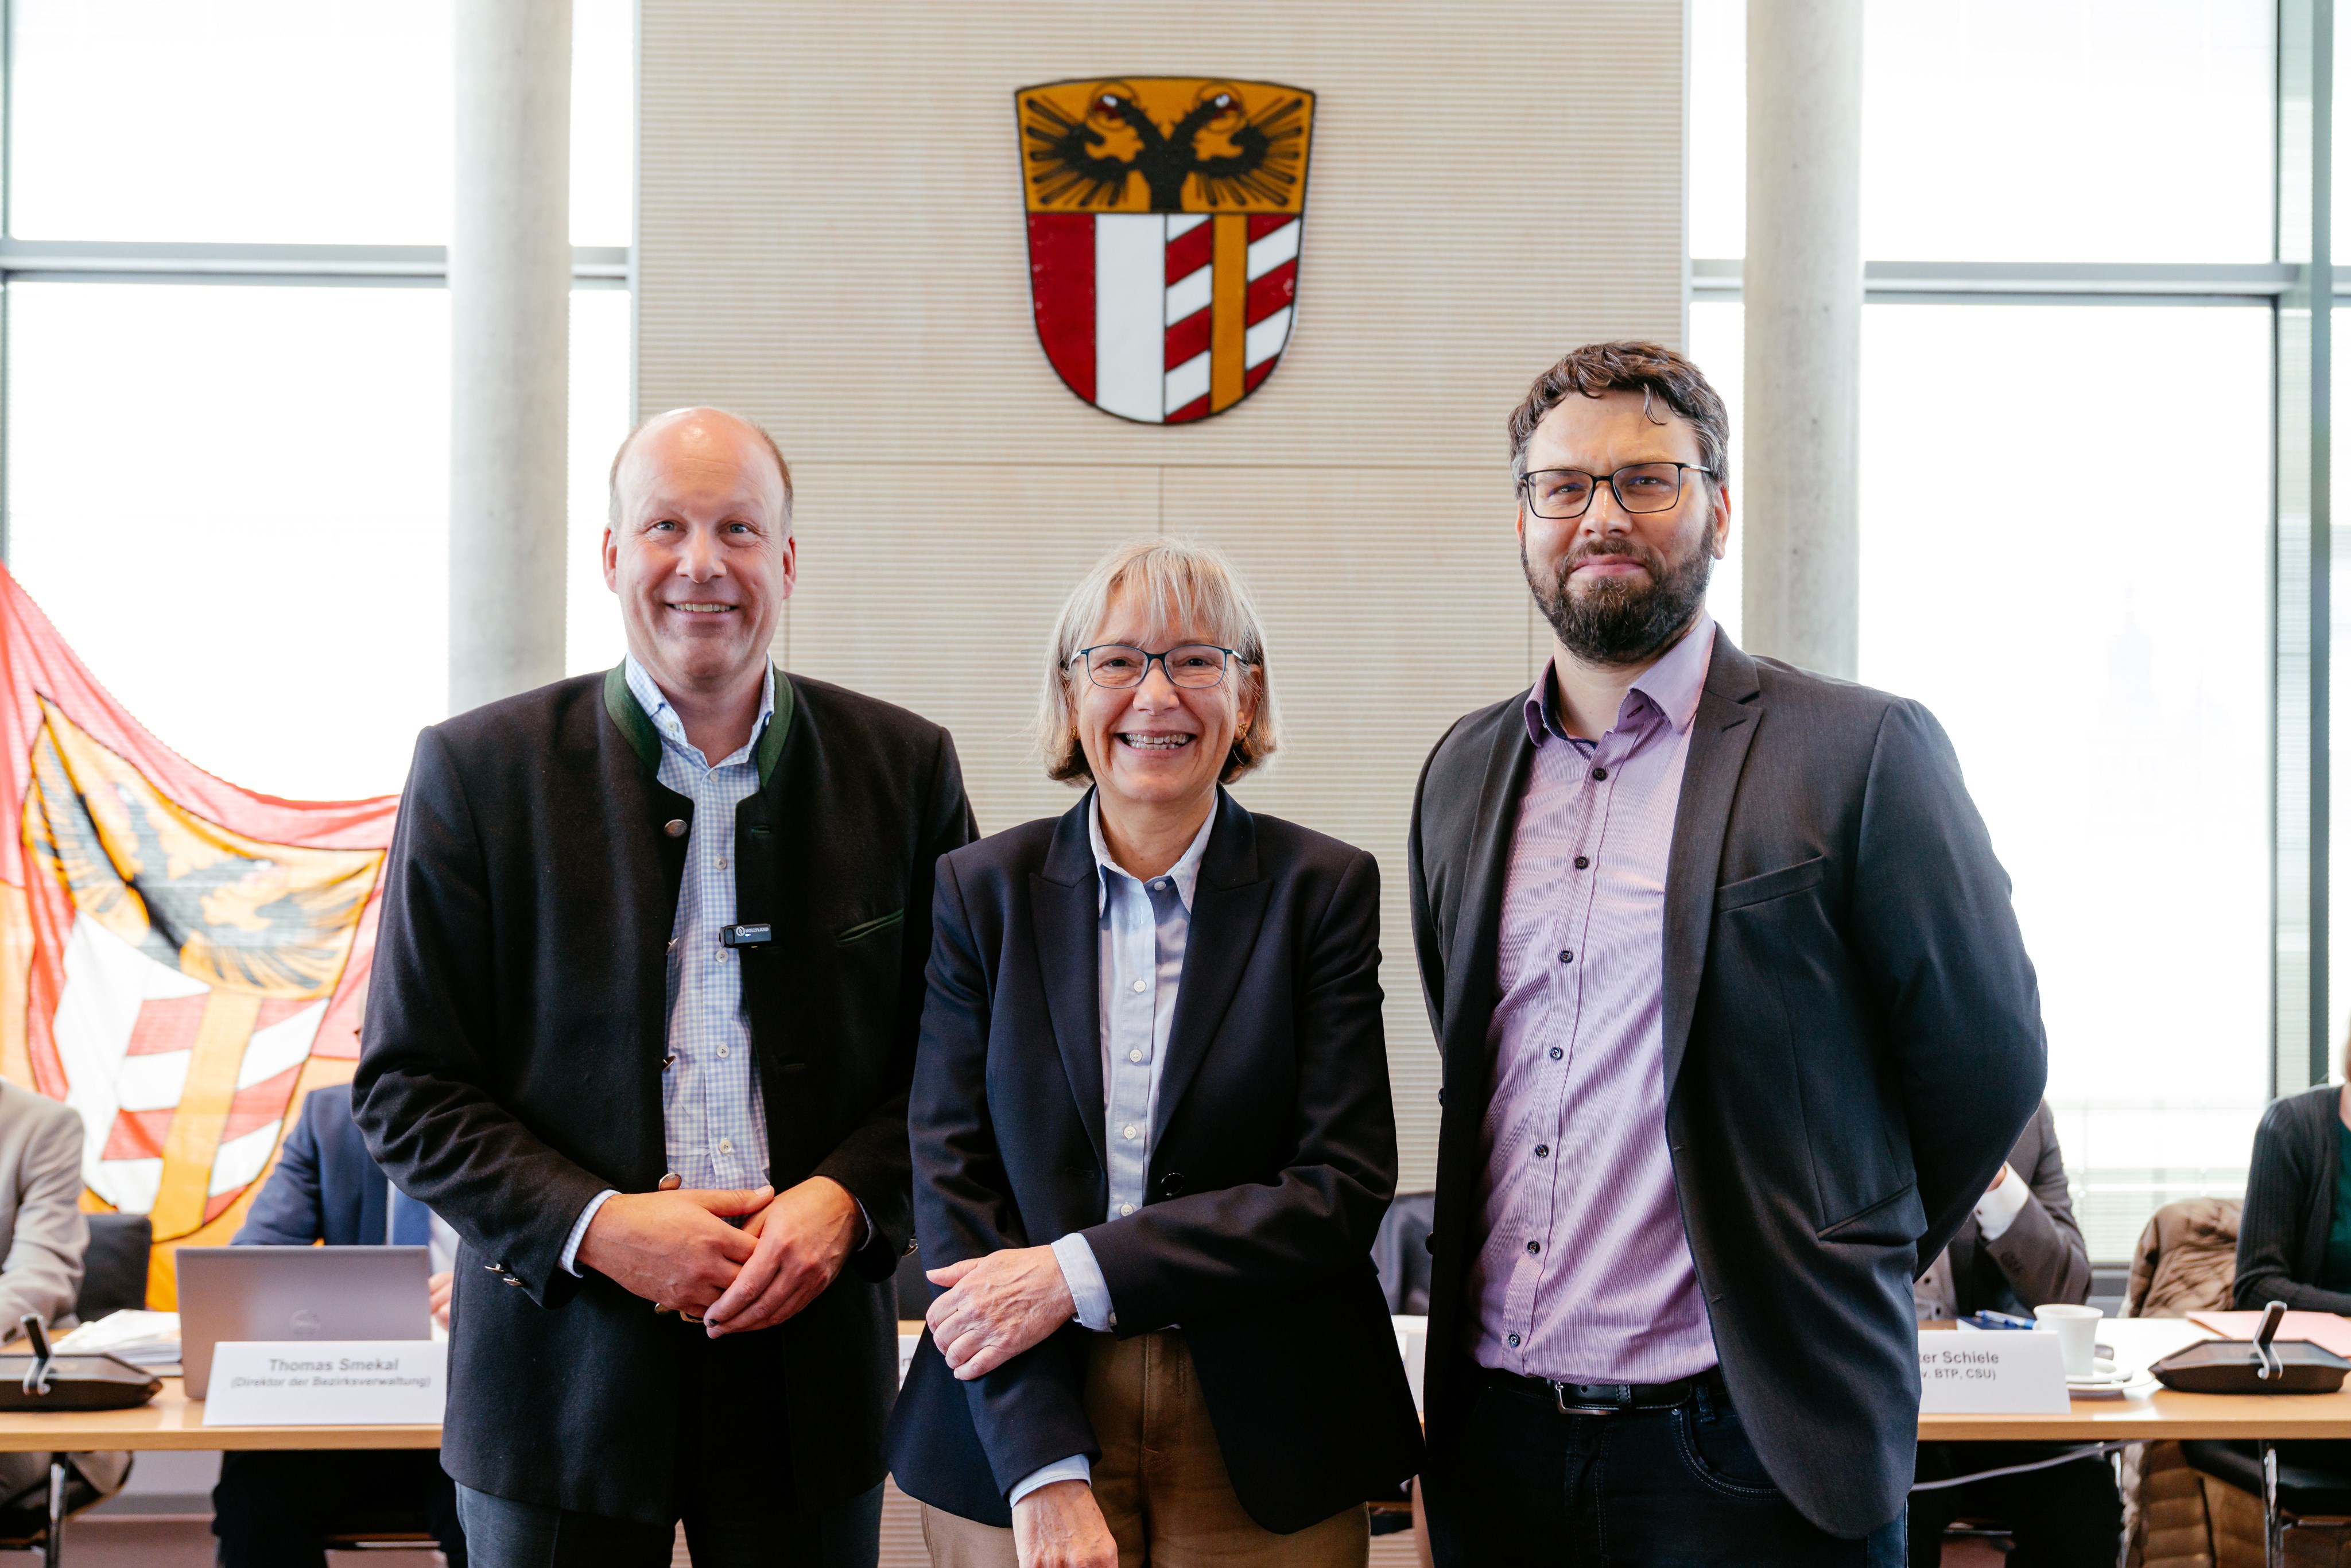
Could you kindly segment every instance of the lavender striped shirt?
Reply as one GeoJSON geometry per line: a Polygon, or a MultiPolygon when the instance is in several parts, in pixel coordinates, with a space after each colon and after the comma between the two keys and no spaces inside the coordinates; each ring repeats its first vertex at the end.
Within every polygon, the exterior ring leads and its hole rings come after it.
{"type": "Polygon", "coordinates": [[[1470,1289],[1478,1307],[1468,1346],[1479,1364],[1520,1375],[1590,1383],[1663,1383],[1698,1375],[1718,1360],[1678,1207],[1664,1124],[1662,952],[1667,859],[1695,714],[1710,660],[1714,623],[1702,612],[1694,626],[1625,696],[1614,727],[1595,743],[1567,737],[1556,718],[1548,666],[1524,705],[1533,752],[1512,843],[1499,928],[1497,1004],[1489,1035],[1490,1095],[1482,1128],[1487,1157],[1479,1193],[1483,1244],[1471,1267],[1470,1289]]]}

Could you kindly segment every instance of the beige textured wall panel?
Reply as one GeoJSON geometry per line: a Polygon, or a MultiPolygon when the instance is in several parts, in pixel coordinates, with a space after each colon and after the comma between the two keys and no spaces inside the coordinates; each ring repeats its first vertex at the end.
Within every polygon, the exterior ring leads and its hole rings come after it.
{"type": "Polygon", "coordinates": [[[1066,810],[1075,794],[1043,777],[1024,734],[1036,706],[1052,621],[1083,570],[1116,543],[1158,532],[1160,475],[1156,469],[1113,466],[1028,468],[980,465],[958,469],[951,492],[920,495],[905,468],[810,462],[795,465],[800,581],[789,606],[777,651],[787,667],[909,706],[952,728],[983,832],[1066,810]]]}
{"type": "Polygon", "coordinates": [[[1113,544],[1163,530],[1217,541],[1238,559],[1261,595],[1290,736],[1284,757],[1240,797],[1374,851],[1384,870],[1384,969],[1405,1190],[1434,1179],[1436,1069],[1412,957],[1402,849],[1418,764],[1451,720],[1525,684],[1546,645],[1515,559],[1501,422],[1531,378],[1565,347],[1601,337],[1682,335],[1682,15],[1670,0],[1491,5],[1201,2],[1180,8],[1062,4],[809,5],[768,0],[643,0],[638,400],[641,410],[716,401],[767,420],[797,466],[802,579],[778,649],[788,666],[911,706],[954,728],[984,830],[1067,809],[1073,793],[1041,778],[1025,737],[1052,614],[1082,570],[1113,544]],[[1319,94],[1295,334],[1270,381],[1236,410],[1188,427],[1139,427],[1088,408],[1055,378],[1032,329],[1011,94],[1019,86],[1099,72],[1218,75],[1283,81],[1319,94]]]}
{"type": "Polygon", "coordinates": [[[643,0],[639,391],[644,411],[705,399],[742,407],[771,422],[789,452],[883,460],[907,455],[1207,464],[1354,461],[1491,464],[1510,399],[1559,350],[1591,338],[1635,334],[1677,341],[1681,331],[1681,6],[1663,0],[1554,0],[1541,4],[1231,3],[1144,6],[1058,3],[809,5],[766,0],[643,0]],[[1319,94],[1295,330],[1281,365],[1241,410],[1180,430],[1130,426],[1087,407],[1060,385],[1036,340],[1028,301],[1025,232],[1011,95],[1016,88],[1068,76],[1196,71],[1287,82],[1319,94]]]}

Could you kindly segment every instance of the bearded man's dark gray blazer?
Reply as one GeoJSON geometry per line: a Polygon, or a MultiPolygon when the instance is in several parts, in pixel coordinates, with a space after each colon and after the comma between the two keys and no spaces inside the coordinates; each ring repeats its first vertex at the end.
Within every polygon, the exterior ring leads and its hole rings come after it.
{"type": "MultiPolygon", "coordinates": [[[[1680,1207],[1726,1384],[1761,1459],[1796,1508],[1830,1533],[1857,1539],[1902,1511],[1914,1471],[1918,1394],[1912,1281],[1954,1236],[2038,1105],[2046,1071],[2036,987],[2000,866],[1946,736],[1919,704],[1747,655],[1719,630],[1692,732],[1668,862],[1663,958],[1665,1117],[1680,1207]]],[[[1433,1472],[1472,1397],[1465,1282],[1474,1255],[1497,937],[1515,818],[1531,753],[1519,693],[1460,720],[1428,758],[1416,800],[1408,859],[1416,944],[1444,1068],[1426,1403],[1433,1472]]]]}
{"type": "MultiPolygon", "coordinates": [[[[694,804],[657,782],[660,740],[618,671],[561,682],[455,717],[420,735],[390,855],[353,1105],[371,1152],[392,1179],[459,1232],[444,1467],[462,1485],[499,1497],[625,1520],[669,1521],[682,1327],[601,1275],[559,1267],[569,1228],[598,1191],[650,1192],[664,1173],[665,957],[684,870],[694,804]]],[[[778,671],[775,715],[754,751],[761,786],[736,808],[737,921],[773,926],[772,944],[746,950],[741,972],[778,1190],[816,1175],[835,1178],[862,1204],[874,1232],[831,1287],[789,1322],[758,1333],[782,1386],[745,1392],[774,1404],[790,1436],[792,1501],[808,1513],[859,1495],[883,1479],[882,1435],[897,1374],[893,1271],[912,1231],[905,1106],[920,1019],[935,861],[976,835],[951,738],[942,727],[888,704],[778,671]]]]}

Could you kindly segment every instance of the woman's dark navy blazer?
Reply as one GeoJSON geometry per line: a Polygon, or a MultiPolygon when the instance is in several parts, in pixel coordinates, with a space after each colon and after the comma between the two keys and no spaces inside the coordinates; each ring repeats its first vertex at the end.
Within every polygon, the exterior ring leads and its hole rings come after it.
{"type": "MultiPolygon", "coordinates": [[[[1278,819],[1252,815],[1221,789],[1194,898],[1180,988],[1158,1093],[1144,1207],[1109,1223],[1098,1010],[1099,871],[1090,845],[1089,803],[963,847],[939,861],[928,988],[910,1109],[916,1225],[928,1268],[1082,1232],[1105,1275],[1121,1337],[1181,1325],[1238,1501],[1266,1529],[1294,1531],[1395,1488],[1420,1468],[1419,1429],[1369,1249],[1395,1184],[1396,1151],[1377,975],[1380,894],[1377,863],[1367,852],[1278,819]]],[[[963,1518],[1008,1524],[1008,1490],[1040,1466],[1076,1453],[1100,1455],[1082,1402],[1083,1329],[1074,1324],[984,1377],[958,1384],[925,1333],[890,1423],[890,1458],[901,1488],[963,1518]]]]}

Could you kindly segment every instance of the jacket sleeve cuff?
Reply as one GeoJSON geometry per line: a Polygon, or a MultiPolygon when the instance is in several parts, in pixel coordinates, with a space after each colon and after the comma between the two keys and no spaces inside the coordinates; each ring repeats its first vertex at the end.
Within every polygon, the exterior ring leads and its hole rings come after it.
{"type": "Polygon", "coordinates": [[[576,1254],[595,1215],[606,1201],[617,1195],[613,1189],[605,1189],[591,1198],[580,1212],[569,1232],[560,1255],[560,1265],[564,1271],[578,1278],[581,1273],[576,1262],[576,1254]]]}
{"type": "Polygon", "coordinates": [[[1072,1232],[1056,1240],[1050,1247],[1074,1300],[1079,1324],[1096,1333],[1109,1333],[1116,1329],[1116,1315],[1106,1281],[1089,1243],[1081,1233],[1072,1232]]]}
{"type": "Polygon", "coordinates": [[[1982,1239],[1987,1243],[1998,1240],[2010,1228],[2032,1196],[2030,1186],[2012,1168],[2003,1167],[2007,1172],[2006,1177],[1980,1198],[1973,1207],[1982,1239]]]}
{"type": "Polygon", "coordinates": [[[1029,1494],[1046,1485],[1064,1480],[1075,1479],[1091,1483],[1090,1463],[1083,1455],[1074,1455],[1045,1465],[1023,1478],[1011,1488],[1008,1495],[1008,1507],[1016,1507],[1029,1494]]]}

